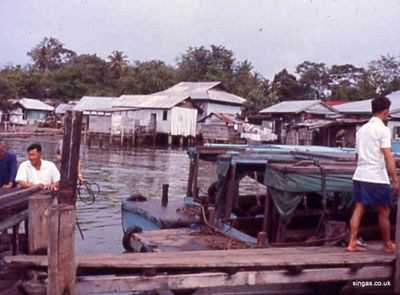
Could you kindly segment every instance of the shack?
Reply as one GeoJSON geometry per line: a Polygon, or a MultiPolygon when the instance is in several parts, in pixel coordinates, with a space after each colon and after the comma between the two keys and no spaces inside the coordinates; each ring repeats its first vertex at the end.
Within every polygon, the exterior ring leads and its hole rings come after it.
{"type": "Polygon", "coordinates": [[[166,95],[170,97],[184,97],[182,96],[190,97],[200,108],[203,111],[199,113],[198,121],[213,113],[221,113],[240,114],[242,105],[245,101],[245,99],[229,92],[225,89],[220,81],[214,82],[181,82],[161,92],[154,93],[154,95],[166,95]]]}
{"type": "Polygon", "coordinates": [[[264,109],[259,112],[262,117],[262,126],[271,126],[273,132],[278,135],[278,141],[283,144],[303,144],[300,142],[310,142],[311,134],[293,135],[294,131],[290,134],[292,127],[297,127],[298,123],[303,123],[307,120],[324,120],[337,114],[337,111],[320,100],[300,100],[296,101],[284,101],[264,109]],[[299,143],[293,143],[293,138],[299,138],[301,137],[304,139],[294,139],[299,143]]]}
{"type": "Polygon", "coordinates": [[[15,103],[15,108],[9,116],[10,122],[16,124],[20,125],[33,124],[46,121],[47,116],[51,114],[55,108],[39,100],[30,98],[22,98],[15,103]]]}
{"type": "Polygon", "coordinates": [[[110,133],[111,129],[111,114],[103,110],[111,108],[112,101],[117,97],[109,97],[87,96],[83,96],[79,101],[73,108],[74,111],[83,111],[83,123],[85,131],[95,133],[110,133]]]}
{"type": "Polygon", "coordinates": [[[114,131],[122,133],[127,128],[133,126],[135,133],[141,136],[146,136],[151,134],[152,136],[163,135],[168,136],[168,142],[170,145],[174,137],[179,137],[179,140],[183,140],[183,137],[195,137],[196,133],[197,114],[202,111],[197,104],[193,102],[191,98],[186,95],[152,95],[123,95],[113,101],[111,111],[114,115],[114,123],[119,122],[118,126],[114,125],[114,131]],[[121,109],[125,112],[116,112],[121,109]]]}
{"type": "Polygon", "coordinates": [[[240,140],[240,134],[244,121],[240,120],[236,115],[227,113],[211,113],[199,121],[198,122],[198,134],[201,134],[204,141],[208,143],[216,142],[233,143],[238,143],[240,140]]]}
{"type": "MultiPolygon", "coordinates": [[[[371,103],[372,99],[369,99],[361,101],[351,102],[335,106],[335,109],[341,114],[349,118],[368,119],[372,116],[371,103]]],[[[390,117],[387,125],[391,130],[393,138],[396,139],[400,136],[400,121],[399,117],[400,109],[400,91],[397,91],[390,94],[386,95],[391,101],[390,113],[390,117]]]]}

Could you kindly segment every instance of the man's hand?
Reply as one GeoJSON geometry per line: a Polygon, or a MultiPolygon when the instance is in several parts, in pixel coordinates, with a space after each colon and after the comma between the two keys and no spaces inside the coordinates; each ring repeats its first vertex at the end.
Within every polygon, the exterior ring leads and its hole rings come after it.
{"type": "Polygon", "coordinates": [[[44,189],[55,191],[58,190],[58,183],[54,183],[52,184],[44,185],[43,188],[44,189]]]}
{"type": "Polygon", "coordinates": [[[5,184],[1,187],[3,188],[6,189],[9,189],[13,187],[13,182],[9,182],[5,184]]]}

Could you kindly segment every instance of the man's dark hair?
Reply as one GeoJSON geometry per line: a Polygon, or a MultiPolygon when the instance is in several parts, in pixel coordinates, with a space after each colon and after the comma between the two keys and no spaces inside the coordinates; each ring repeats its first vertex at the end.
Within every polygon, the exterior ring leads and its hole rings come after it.
{"type": "Polygon", "coordinates": [[[43,151],[42,150],[42,148],[40,144],[38,143],[35,143],[31,144],[29,147],[28,145],[27,151],[28,153],[33,150],[35,149],[39,152],[43,151]]]}
{"type": "Polygon", "coordinates": [[[386,110],[390,110],[389,109],[391,105],[391,101],[388,98],[384,96],[380,96],[380,97],[373,99],[371,103],[372,111],[372,113],[373,115],[378,114],[386,110]]]}

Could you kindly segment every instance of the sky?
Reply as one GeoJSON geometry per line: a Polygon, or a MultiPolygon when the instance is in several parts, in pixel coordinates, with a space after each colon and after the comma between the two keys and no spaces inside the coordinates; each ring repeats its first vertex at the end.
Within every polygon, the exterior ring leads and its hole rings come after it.
{"type": "Polygon", "coordinates": [[[66,47],[80,54],[87,53],[96,54],[105,59],[114,50],[124,51],[130,61],[160,59],[171,65],[176,65],[176,58],[190,47],[221,45],[231,50],[238,61],[249,60],[255,69],[268,79],[272,79],[275,74],[285,68],[293,72],[296,66],[306,60],[324,63],[328,65],[349,63],[359,66],[366,67],[370,61],[387,54],[400,56],[400,0],[312,0],[240,0],[62,0],[0,0],[0,67],[11,63],[24,65],[31,62],[26,53],[46,36],[58,38],[66,47]]]}

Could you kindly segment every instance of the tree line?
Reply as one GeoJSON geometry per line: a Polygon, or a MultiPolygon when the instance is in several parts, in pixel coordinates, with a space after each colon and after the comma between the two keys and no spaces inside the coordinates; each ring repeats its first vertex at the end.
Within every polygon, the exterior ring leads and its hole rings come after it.
{"type": "Polygon", "coordinates": [[[245,115],[255,114],[263,108],[277,102],[287,100],[315,99],[352,101],[371,98],[378,94],[386,94],[400,89],[400,60],[398,56],[384,55],[370,62],[366,68],[359,67],[349,64],[327,66],[323,63],[305,61],[297,66],[293,74],[285,69],[276,74],[272,80],[267,79],[257,72],[248,60],[240,61],[236,59],[233,52],[223,46],[211,45],[209,49],[203,46],[190,47],[176,58],[176,66],[171,66],[160,60],[140,61],[130,62],[127,55],[117,50],[112,52],[105,60],[95,54],[78,54],[53,37],[46,37],[27,53],[33,62],[24,66],[11,64],[0,68],[0,104],[7,108],[7,100],[11,98],[31,97],[40,99],[45,98],[55,98],[63,101],[76,100],[85,95],[98,96],[119,96],[123,94],[147,94],[163,90],[181,81],[221,81],[226,90],[247,99],[242,109],[245,115]]]}

